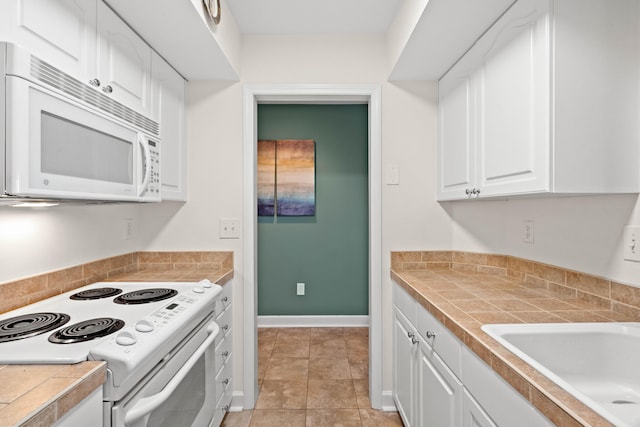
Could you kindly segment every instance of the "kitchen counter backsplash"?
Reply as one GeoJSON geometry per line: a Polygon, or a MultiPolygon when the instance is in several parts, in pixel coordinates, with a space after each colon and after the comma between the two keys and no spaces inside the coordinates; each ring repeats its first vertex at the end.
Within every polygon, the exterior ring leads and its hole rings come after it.
{"type": "Polygon", "coordinates": [[[189,251],[185,252],[136,252],[103,259],[27,278],[0,284],[0,314],[82,286],[100,281],[117,281],[123,277],[128,281],[164,281],[168,280],[179,281],[198,281],[212,273],[233,269],[233,252],[189,251]]]}
{"type": "Polygon", "coordinates": [[[426,270],[448,268],[455,270],[474,272],[510,277],[517,280],[526,287],[545,290],[561,298],[574,298],[579,301],[584,301],[640,321],[640,288],[620,283],[596,276],[570,270],[559,267],[506,255],[498,255],[451,251],[412,251],[408,252],[391,252],[391,270],[399,271],[426,270]]]}

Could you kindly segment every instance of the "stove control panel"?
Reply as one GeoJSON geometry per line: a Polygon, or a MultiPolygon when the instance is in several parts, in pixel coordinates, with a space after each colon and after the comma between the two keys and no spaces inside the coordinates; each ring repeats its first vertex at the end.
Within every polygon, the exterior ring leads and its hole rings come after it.
{"type": "Polygon", "coordinates": [[[109,368],[113,373],[115,387],[130,372],[137,366],[141,364],[154,364],[167,355],[160,348],[172,349],[190,332],[186,326],[193,323],[194,319],[203,319],[213,312],[215,299],[222,290],[220,286],[207,281],[202,281],[198,283],[183,287],[180,293],[160,307],[135,321],[129,322],[120,331],[90,350],[90,359],[107,361],[109,368]]]}

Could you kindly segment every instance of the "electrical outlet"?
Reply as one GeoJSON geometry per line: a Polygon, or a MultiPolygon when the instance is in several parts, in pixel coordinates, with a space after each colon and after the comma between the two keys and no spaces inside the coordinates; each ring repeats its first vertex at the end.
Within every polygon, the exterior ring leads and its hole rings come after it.
{"type": "Polygon", "coordinates": [[[301,282],[297,283],[296,291],[296,295],[301,296],[305,295],[305,283],[299,283],[301,282]]]}
{"type": "Polygon", "coordinates": [[[128,218],[124,220],[124,226],[125,224],[124,231],[124,236],[125,240],[130,240],[134,237],[135,229],[134,224],[134,220],[130,218],[128,218]]]}
{"type": "Polygon", "coordinates": [[[240,227],[238,219],[220,219],[220,227],[219,234],[221,239],[239,239],[239,231],[240,227]]]}
{"type": "Polygon", "coordinates": [[[535,229],[534,228],[534,221],[530,220],[527,220],[523,221],[523,241],[526,243],[533,244],[534,242],[535,229]]]}
{"type": "Polygon", "coordinates": [[[625,226],[623,234],[623,248],[624,260],[631,261],[640,261],[640,226],[625,226]]]}

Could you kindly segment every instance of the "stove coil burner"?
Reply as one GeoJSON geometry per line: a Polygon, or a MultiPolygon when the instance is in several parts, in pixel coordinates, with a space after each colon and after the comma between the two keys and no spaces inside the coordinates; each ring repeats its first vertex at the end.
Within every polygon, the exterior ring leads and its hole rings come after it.
{"type": "Polygon", "coordinates": [[[63,328],[50,335],[48,339],[50,342],[58,344],[69,344],[89,341],[98,338],[106,336],[119,330],[125,325],[125,322],[119,319],[107,318],[94,318],[71,325],[63,328]]]}
{"type": "Polygon", "coordinates": [[[0,343],[18,340],[31,337],[51,331],[67,323],[70,319],[69,315],[62,313],[41,312],[23,315],[14,317],[0,321],[0,343]]]}
{"type": "Polygon", "coordinates": [[[70,296],[70,299],[75,300],[90,300],[101,299],[111,297],[122,293],[122,290],[120,289],[108,287],[99,288],[91,289],[79,292],[74,294],[70,296]]]}
{"type": "Polygon", "coordinates": [[[130,292],[120,295],[114,299],[114,302],[120,304],[141,304],[161,301],[172,297],[178,294],[177,290],[162,288],[150,288],[130,292]]]}

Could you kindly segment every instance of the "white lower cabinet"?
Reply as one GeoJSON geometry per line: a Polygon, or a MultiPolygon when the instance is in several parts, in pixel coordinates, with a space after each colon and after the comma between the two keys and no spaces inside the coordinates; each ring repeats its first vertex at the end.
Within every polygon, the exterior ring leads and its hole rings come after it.
{"type": "Polygon", "coordinates": [[[393,283],[394,321],[393,333],[394,351],[393,371],[394,379],[394,401],[406,427],[484,427],[507,426],[532,427],[552,427],[552,423],[469,349],[437,319],[421,306],[398,284],[393,283]]]}
{"type": "Polygon", "coordinates": [[[463,413],[462,415],[463,419],[462,426],[465,427],[498,427],[497,426],[476,400],[471,395],[467,389],[463,389],[462,403],[463,413]]]}
{"type": "Polygon", "coordinates": [[[457,427],[461,425],[461,409],[463,387],[460,381],[437,355],[435,351],[421,340],[418,344],[418,374],[416,402],[417,412],[417,426],[457,427]]]}
{"type": "Polygon", "coordinates": [[[406,427],[415,424],[414,420],[415,400],[414,384],[416,380],[416,364],[417,348],[413,341],[415,337],[414,329],[406,318],[396,306],[394,312],[394,399],[398,410],[406,427]]]}
{"type": "Polygon", "coordinates": [[[231,404],[233,389],[233,380],[232,349],[233,345],[232,334],[232,312],[231,305],[232,283],[227,283],[222,287],[222,291],[215,301],[215,312],[216,322],[220,328],[220,332],[215,341],[215,357],[216,375],[215,382],[217,403],[215,412],[210,427],[219,427],[225,415],[229,410],[231,404]]]}

